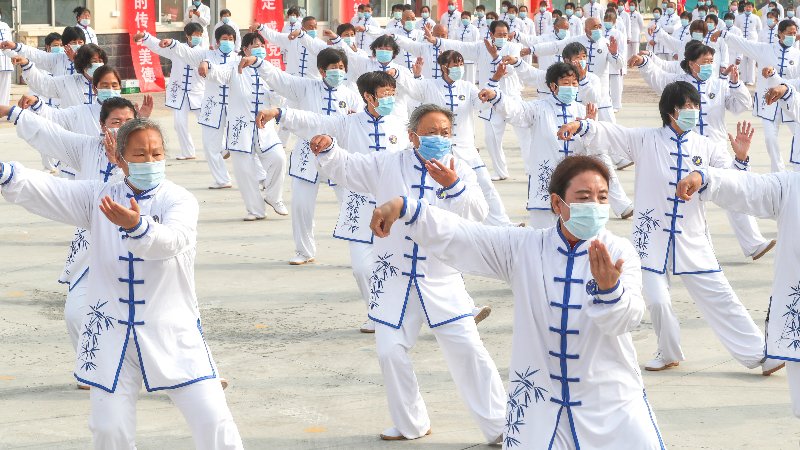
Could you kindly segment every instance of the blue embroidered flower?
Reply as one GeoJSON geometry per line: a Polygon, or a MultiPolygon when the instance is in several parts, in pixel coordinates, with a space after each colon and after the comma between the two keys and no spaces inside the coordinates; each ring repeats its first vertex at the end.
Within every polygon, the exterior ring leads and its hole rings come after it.
{"type": "Polygon", "coordinates": [[[84,326],[78,357],[81,362],[81,369],[85,371],[90,371],[96,369],[96,365],[93,361],[96,357],[97,353],[100,349],[99,342],[102,332],[113,328],[116,322],[115,318],[107,314],[103,309],[108,302],[102,302],[98,301],[94,306],[89,306],[91,311],[87,314],[90,318],[88,322],[84,326]]]}
{"type": "Polygon", "coordinates": [[[786,341],[786,348],[796,351],[800,349],[800,283],[796,286],[791,287],[792,292],[790,294],[791,303],[786,306],[787,311],[781,316],[785,318],[784,328],[781,335],[777,341],[786,341]]]}
{"type": "Polygon", "coordinates": [[[394,255],[386,253],[383,255],[378,255],[378,258],[375,262],[376,266],[369,279],[370,283],[370,299],[369,308],[372,309],[379,306],[378,300],[383,293],[384,283],[390,278],[397,276],[399,272],[399,268],[391,264],[390,258],[394,255]]]}
{"type": "Polygon", "coordinates": [[[634,229],[632,235],[632,240],[635,247],[638,252],[641,259],[645,259],[648,255],[647,251],[650,243],[650,233],[660,226],[659,220],[652,217],[653,209],[649,209],[639,213],[637,221],[634,225],[634,229]]]}
{"type": "Polygon", "coordinates": [[[505,444],[507,448],[522,445],[521,441],[514,436],[520,433],[520,427],[525,424],[524,419],[526,409],[530,406],[532,398],[534,404],[540,401],[545,401],[544,393],[549,392],[545,388],[537,386],[532,378],[539,370],[533,370],[529,367],[522,373],[515,371],[515,378],[511,380],[511,387],[507,403],[506,422],[506,429],[504,434],[505,444]]]}

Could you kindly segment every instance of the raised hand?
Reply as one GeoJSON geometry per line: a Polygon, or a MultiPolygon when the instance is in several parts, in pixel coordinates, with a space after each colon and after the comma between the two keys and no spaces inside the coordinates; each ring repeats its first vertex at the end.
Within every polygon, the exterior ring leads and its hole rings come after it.
{"type": "Polygon", "coordinates": [[[788,85],[782,84],[775,87],[768,89],[764,97],[766,104],[770,105],[774,103],[778,100],[785,95],[786,91],[788,91],[788,85]]]}
{"type": "Polygon", "coordinates": [[[290,33],[289,32],[288,38],[290,41],[295,39],[300,35],[301,31],[302,30],[295,30],[290,33]]]}
{"type": "Polygon", "coordinates": [[[116,134],[112,132],[106,128],[104,128],[104,143],[105,153],[107,158],[111,163],[115,164],[119,164],[116,153],[116,134]]]}
{"type": "Polygon", "coordinates": [[[533,54],[531,53],[533,53],[531,48],[530,48],[527,47],[520,50],[520,56],[528,56],[533,54]]]}
{"type": "Polygon", "coordinates": [[[312,152],[316,155],[328,148],[333,144],[333,140],[331,136],[327,135],[317,135],[312,138],[309,142],[309,146],[312,152]]]}
{"type": "Polygon", "coordinates": [[[480,89],[478,96],[479,99],[484,103],[491,101],[495,99],[497,94],[496,91],[495,91],[491,89],[485,88],[481,90],[480,89]]]}
{"type": "Polygon", "coordinates": [[[28,64],[29,62],[30,61],[26,58],[21,56],[16,56],[11,58],[11,60],[12,64],[20,66],[24,66],[28,64]]]}
{"type": "Polygon", "coordinates": [[[242,73],[244,68],[248,67],[254,64],[258,61],[258,57],[254,56],[244,56],[240,61],[238,69],[238,71],[240,74],[242,73]]]}
{"type": "Polygon", "coordinates": [[[414,76],[417,77],[421,77],[424,64],[424,60],[422,57],[418,57],[412,67],[414,76]]]}
{"type": "Polygon", "coordinates": [[[691,199],[692,195],[698,191],[702,186],[702,177],[699,172],[693,171],[678,182],[676,189],[676,195],[681,199],[687,201],[691,199]]]}
{"type": "Polygon", "coordinates": [[[600,290],[609,290],[615,287],[622,273],[624,261],[620,258],[614,263],[605,245],[597,239],[591,242],[589,250],[590,267],[592,274],[597,286],[600,290]]]}
{"type": "Polygon", "coordinates": [[[105,196],[101,201],[99,208],[107,218],[111,222],[124,229],[130,229],[136,226],[140,220],[140,209],[138,204],[134,198],[130,198],[130,208],[127,208],[111,199],[109,196],[105,196]]]}
{"type": "Polygon", "coordinates": [[[768,78],[775,74],[775,70],[773,66],[766,66],[762,68],[762,75],[764,78],[768,78]]]}
{"type": "Polygon", "coordinates": [[[735,84],[739,82],[739,71],[738,66],[734,65],[730,65],[727,70],[727,75],[728,73],[730,83],[731,83],[735,84]]]}
{"type": "Polygon", "coordinates": [[[495,81],[499,81],[502,77],[506,75],[507,71],[507,65],[502,63],[501,63],[497,65],[494,75],[490,78],[495,81]]]}
{"type": "Polygon", "coordinates": [[[721,36],[722,30],[717,30],[711,35],[710,40],[712,42],[717,42],[720,36],[721,36]]]}
{"type": "Polygon", "coordinates": [[[484,39],[484,43],[487,50],[493,59],[496,59],[498,55],[498,50],[497,48],[490,39],[484,39]]]}
{"type": "Polygon", "coordinates": [[[519,59],[513,56],[509,55],[508,56],[504,56],[501,60],[503,64],[511,65],[513,66],[517,64],[518,60],[519,59]]]}
{"type": "Polygon", "coordinates": [[[249,28],[249,32],[257,32],[258,30],[261,26],[261,24],[257,22],[253,22],[249,28]]]}
{"type": "Polygon", "coordinates": [[[458,180],[458,176],[455,170],[455,159],[451,157],[449,168],[436,159],[425,160],[425,165],[428,172],[434,180],[443,187],[447,187],[452,185],[458,180]]]}
{"type": "Polygon", "coordinates": [[[392,224],[399,218],[403,205],[403,201],[402,197],[397,197],[374,209],[370,225],[370,227],[376,237],[383,238],[389,236],[392,224]]]}
{"type": "Polygon", "coordinates": [[[613,36],[611,36],[609,40],[609,42],[608,49],[611,55],[617,55],[619,46],[617,39],[613,36]]]}
{"type": "Polygon", "coordinates": [[[561,126],[557,132],[557,139],[566,141],[571,139],[580,127],[580,122],[574,121],[561,126]]]}
{"type": "Polygon", "coordinates": [[[730,142],[737,159],[741,161],[747,160],[748,154],[754,132],[751,122],[743,121],[737,123],[737,133],[735,137],[729,133],[728,136],[730,142]]]}
{"type": "Polygon", "coordinates": [[[16,43],[9,41],[3,41],[0,45],[0,49],[5,50],[12,50],[16,47],[16,43]]]}
{"type": "Polygon", "coordinates": [[[141,108],[137,102],[134,105],[139,117],[144,118],[149,118],[152,113],[154,105],[154,101],[152,96],[148,94],[145,94],[142,103],[141,108]]]}
{"type": "Polygon", "coordinates": [[[644,63],[644,57],[639,55],[634,55],[628,60],[628,64],[627,62],[629,68],[637,67],[644,63]]]}
{"type": "Polygon", "coordinates": [[[598,109],[595,103],[588,103],[586,106],[586,118],[588,119],[597,120],[597,115],[598,109]]]}
{"type": "Polygon", "coordinates": [[[432,44],[435,44],[436,40],[432,33],[432,27],[428,23],[424,28],[424,36],[427,41],[432,44]]]}
{"type": "Polygon", "coordinates": [[[278,116],[280,112],[278,108],[273,108],[259,111],[256,117],[256,124],[258,128],[264,128],[266,124],[270,121],[274,119],[278,116]]]}
{"type": "Polygon", "coordinates": [[[73,61],[76,54],[77,53],[73,50],[71,45],[64,45],[64,51],[70,61],[73,61]]]}
{"type": "Polygon", "coordinates": [[[209,69],[209,65],[207,61],[204,61],[199,65],[198,70],[198,75],[203,78],[206,78],[208,74],[209,69]]]}
{"type": "Polygon", "coordinates": [[[330,39],[334,39],[338,36],[333,31],[329,29],[325,29],[324,31],[323,29],[323,36],[328,38],[330,39]]]}

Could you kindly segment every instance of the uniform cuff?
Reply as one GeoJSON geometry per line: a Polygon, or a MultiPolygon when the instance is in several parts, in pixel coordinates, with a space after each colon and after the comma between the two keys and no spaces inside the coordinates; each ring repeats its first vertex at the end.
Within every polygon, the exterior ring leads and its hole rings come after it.
{"type": "Polygon", "coordinates": [[[13,164],[7,163],[0,163],[0,186],[4,186],[8,184],[13,178],[15,169],[13,164]]]}
{"type": "Polygon", "coordinates": [[[405,224],[410,225],[414,223],[417,219],[419,215],[423,201],[409,198],[405,198],[405,209],[400,217],[402,219],[406,220],[405,224]]]}
{"type": "Polygon", "coordinates": [[[624,292],[624,288],[618,280],[615,286],[610,289],[604,290],[596,289],[593,295],[593,304],[616,304],[621,298],[624,292]]]}
{"type": "Polygon", "coordinates": [[[436,192],[437,197],[441,199],[449,199],[457,197],[461,195],[465,191],[466,187],[462,181],[460,177],[454,182],[450,186],[438,189],[436,192]]]}
{"type": "Polygon", "coordinates": [[[120,228],[119,230],[125,235],[122,237],[126,237],[132,239],[139,239],[146,235],[150,228],[150,222],[144,216],[140,216],[140,219],[137,225],[132,228],[128,229],[120,228]]]}
{"type": "Polygon", "coordinates": [[[23,109],[17,106],[12,106],[12,107],[7,117],[7,121],[10,122],[14,123],[16,125],[22,112],[24,111],[23,109]]]}

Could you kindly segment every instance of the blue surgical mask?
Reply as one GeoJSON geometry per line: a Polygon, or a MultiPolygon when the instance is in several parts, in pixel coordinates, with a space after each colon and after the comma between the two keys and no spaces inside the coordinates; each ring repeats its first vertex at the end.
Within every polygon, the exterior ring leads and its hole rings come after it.
{"type": "Polygon", "coordinates": [[[191,43],[193,47],[195,47],[202,44],[202,36],[192,36],[191,39],[191,43]]]}
{"type": "Polygon", "coordinates": [[[103,63],[91,63],[91,66],[86,69],[85,71],[88,76],[91,77],[93,76],[95,71],[100,67],[101,67],[105,64],[103,63]]]}
{"type": "Polygon", "coordinates": [[[70,44],[70,46],[73,52],[77,53],[81,46],[80,44],[70,44]]]}
{"type": "Polygon", "coordinates": [[[795,14],[794,11],[790,10],[788,11],[787,12],[787,17],[789,18],[793,18],[795,14]]]}
{"type": "Polygon", "coordinates": [[[660,13],[653,13],[653,16],[655,20],[656,20],[660,19],[661,15],[660,13]]]}
{"type": "Polygon", "coordinates": [[[581,69],[585,70],[587,66],[587,61],[586,59],[582,59],[578,61],[581,67],[581,69]]]}
{"type": "Polygon", "coordinates": [[[267,54],[266,49],[265,47],[255,47],[257,48],[252,48],[250,51],[251,55],[257,57],[261,59],[265,58],[267,54]]]}
{"type": "Polygon", "coordinates": [[[677,118],[674,118],[678,127],[683,131],[688,131],[696,127],[699,117],[700,112],[699,109],[684,109],[680,110],[677,118]]]}
{"type": "Polygon", "coordinates": [[[307,30],[306,33],[312,38],[316,38],[317,36],[317,30],[307,30]]]}
{"type": "Polygon", "coordinates": [[[397,20],[401,20],[402,17],[402,13],[400,12],[394,12],[393,15],[393,19],[397,20]]]}
{"type": "Polygon", "coordinates": [[[565,12],[567,16],[567,17],[571,17],[574,13],[574,10],[570,9],[566,9],[565,12]]]}
{"type": "Polygon", "coordinates": [[[597,29],[595,29],[591,31],[591,39],[593,42],[597,42],[601,39],[602,35],[601,30],[597,29]]]}
{"type": "Polygon", "coordinates": [[[609,22],[603,22],[603,26],[605,30],[611,30],[612,26],[613,28],[613,23],[609,22]]]}
{"type": "Polygon", "coordinates": [[[353,45],[353,37],[347,36],[349,37],[344,37],[342,38],[346,45],[351,46],[353,45]]]}
{"type": "Polygon", "coordinates": [[[674,13],[674,9],[672,8],[667,8],[666,10],[666,14],[669,15],[675,14],[674,13]]]}
{"type": "Polygon", "coordinates": [[[708,24],[707,22],[707,27],[709,31],[709,32],[713,32],[715,30],[716,26],[714,23],[710,22],[708,24]]]}
{"type": "Polygon", "coordinates": [[[110,98],[119,97],[121,96],[121,91],[112,89],[97,89],[97,96],[98,100],[102,103],[110,98]]]}
{"type": "Polygon", "coordinates": [[[581,10],[576,10],[575,13],[575,15],[579,18],[583,17],[583,11],[581,10]]]}
{"type": "Polygon", "coordinates": [[[357,12],[357,16],[359,19],[364,17],[364,13],[362,12],[357,12]]]}
{"type": "Polygon", "coordinates": [[[796,37],[792,35],[786,35],[783,40],[783,44],[787,47],[791,47],[795,44],[796,37]]]}
{"type": "Polygon", "coordinates": [[[462,80],[464,72],[464,67],[462,66],[453,66],[455,67],[451,67],[448,69],[448,73],[449,77],[454,81],[462,80]]]}
{"type": "Polygon", "coordinates": [[[506,44],[507,40],[507,38],[495,38],[494,41],[494,43],[497,48],[501,48],[506,44]]]}
{"type": "Polygon", "coordinates": [[[451,12],[455,11],[455,5],[448,5],[448,11],[451,12]]]}
{"type": "Polygon", "coordinates": [[[702,32],[692,32],[691,35],[691,39],[697,41],[702,41],[702,40],[704,36],[702,32]]]}
{"type": "Polygon", "coordinates": [[[713,64],[702,64],[704,65],[700,65],[700,68],[698,72],[698,78],[703,81],[707,80],[712,76],[713,72],[713,64]]]}
{"type": "Polygon", "coordinates": [[[382,116],[387,116],[392,113],[395,103],[395,96],[388,96],[378,99],[378,105],[374,108],[378,114],[382,116]]]}
{"type": "Polygon", "coordinates": [[[223,40],[219,42],[219,49],[222,53],[226,53],[226,54],[231,52],[235,49],[235,45],[234,41],[230,40],[223,40]]]}
{"type": "Polygon", "coordinates": [[[408,32],[409,32],[413,31],[415,26],[414,22],[410,21],[406,21],[403,25],[403,28],[408,32]]]}
{"type": "Polygon", "coordinates": [[[165,160],[152,162],[140,163],[127,162],[129,174],[127,178],[130,184],[137,189],[144,191],[155,188],[165,179],[165,160]]]}
{"type": "Polygon", "coordinates": [[[224,24],[229,24],[230,22],[230,17],[224,17],[223,16],[222,21],[224,24]]]}
{"type": "Polygon", "coordinates": [[[728,19],[724,20],[726,26],[730,28],[731,27],[733,26],[734,22],[732,19],[728,19]]]}
{"type": "Polygon", "coordinates": [[[519,16],[522,20],[523,19],[527,18],[528,14],[527,12],[523,11],[522,10],[519,14],[519,16]]]}
{"type": "Polygon", "coordinates": [[[561,202],[569,207],[570,216],[569,220],[565,221],[561,219],[563,224],[570,233],[581,240],[587,240],[596,236],[605,226],[609,219],[609,212],[610,208],[608,204],[602,204],[594,202],[580,203],[571,203],[567,205],[562,198],[561,202]]]}
{"type": "Polygon", "coordinates": [[[574,86],[559,86],[556,96],[560,102],[568,105],[573,103],[577,99],[578,88],[574,86]]]}
{"type": "Polygon", "coordinates": [[[689,24],[689,20],[687,19],[681,19],[681,24],[683,27],[687,27],[689,24]]]}
{"type": "Polygon", "coordinates": [[[79,23],[83,26],[86,27],[88,27],[90,24],[90,20],[88,19],[81,19],[79,23]]]}
{"type": "Polygon", "coordinates": [[[201,5],[201,1],[194,1],[193,4],[195,7],[199,7],[201,5]]]}
{"type": "Polygon", "coordinates": [[[340,69],[329,69],[325,71],[325,82],[330,86],[336,88],[344,82],[346,75],[345,71],[340,69]]]}
{"type": "Polygon", "coordinates": [[[373,15],[369,12],[365,12],[364,15],[364,16],[366,19],[370,19],[372,16],[373,15]]]}
{"type": "Polygon", "coordinates": [[[421,13],[422,18],[424,19],[428,19],[430,16],[430,14],[425,12],[421,13]]]}
{"type": "Polygon", "coordinates": [[[463,18],[462,17],[461,22],[464,27],[466,27],[470,24],[470,20],[467,18],[463,18]]]}
{"type": "Polygon", "coordinates": [[[392,61],[393,57],[393,51],[391,50],[381,49],[377,49],[376,52],[376,59],[381,63],[386,64],[392,61]]]}
{"type": "Polygon", "coordinates": [[[512,13],[508,14],[507,13],[507,18],[512,21],[515,19],[516,19],[516,14],[512,13]]]}
{"type": "Polygon", "coordinates": [[[477,12],[477,17],[479,18],[483,18],[485,17],[485,13],[483,12],[477,12]]]}
{"type": "Polygon", "coordinates": [[[698,17],[699,15],[699,19],[704,20],[707,14],[707,13],[701,11],[700,13],[699,11],[698,17]]]}
{"type": "Polygon", "coordinates": [[[502,6],[501,8],[501,12],[504,13],[506,13],[508,9],[506,6],[502,6]]]}
{"type": "Polygon", "coordinates": [[[289,23],[292,24],[296,23],[298,19],[296,16],[292,15],[288,18],[289,23]]]}
{"type": "Polygon", "coordinates": [[[431,135],[429,136],[419,136],[420,144],[418,149],[417,149],[421,156],[426,160],[431,160],[433,159],[440,160],[445,156],[451,152],[452,144],[451,139],[437,135],[431,135]]]}
{"type": "Polygon", "coordinates": [[[568,30],[563,29],[559,29],[556,34],[557,34],[558,39],[561,40],[565,39],[568,35],[568,30]]]}
{"type": "Polygon", "coordinates": [[[752,12],[747,10],[746,9],[744,13],[746,16],[750,16],[752,12]]]}
{"type": "Polygon", "coordinates": [[[56,54],[60,54],[64,53],[64,48],[60,46],[55,46],[57,47],[51,47],[50,52],[56,54]]]}

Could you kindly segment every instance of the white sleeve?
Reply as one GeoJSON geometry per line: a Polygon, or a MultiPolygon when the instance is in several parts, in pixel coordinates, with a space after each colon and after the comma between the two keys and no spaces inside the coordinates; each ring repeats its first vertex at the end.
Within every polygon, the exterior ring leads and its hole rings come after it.
{"type": "Polygon", "coordinates": [[[733,113],[738,114],[751,109],[752,105],[752,97],[749,90],[740,79],[736,84],[732,84],[728,83],[728,87],[725,99],[725,106],[727,110],[733,113]]]}
{"type": "Polygon", "coordinates": [[[127,237],[124,242],[128,250],[144,260],[162,260],[174,257],[195,248],[199,210],[198,203],[195,197],[187,193],[174,201],[163,214],[159,222],[150,216],[141,216],[139,224],[131,229],[122,231],[127,237]]]}
{"type": "Polygon", "coordinates": [[[337,145],[335,141],[332,145],[317,155],[317,165],[332,179],[345,188],[357,192],[373,193],[381,180],[381,168],[380,159],[391,153],[384,152],[363,154],[347,152],[337,145]]]}
{"type": "Polygon", "coordinates": [[[644,134],[647,129],[636,129],[628,128],[608,122],[601,122],[589,119],[580,120],[580,127],[576,134],[578,137],[582,138],[584,145],[590,154],[606,154],[613,153],[622,156],[626,156],[630,161],[638,162],[638,154],[644,145],[644,134]]]}
{"type": "Polygon", "coordinates": [[[295,76],[280,70],[270,63],[263,60],[261,60],[251,66],[257,68],[259,75],[266,80],[268,85],[280,95],[290,101],[298,102],[304,99],[305,90],[302,86],[310,81],[304,78],[295,76]]]}
{"type": "Polygon", "coordinates": [[[287,129],[303,139],[310,139],[317,135],[326,134],[336,139],[340,140],[347,134],[347,127],[345,121],[347,116],[341,115],[335,115],[327,116],[322,114],[294,109],[286,108],[281,110],[281,116],[277,121],[287,129]]]}
{"type": "Polygon", "coordinates": [[[704,176],[705,185],[700,192],[700,198],[707,201],[713,201],[723,208],[736,212],[763,218],[777,218],[782,208],[784,201],[788,201],[789,177],[796,175],[792,172],[781,172],[762,174],[758,174],[747,171],[710,167],[700,173],[704,176]]]}
{"type": "Polygon", "coordinates": [[[14,106],[9,114],[8,120],[16,124],[17,135],[41,153],[55,158],[76,169],[81,170],[84,153],[98,138],[72,132],[64,129],[51,121],[14,106]]]}
{"type": "Polygon", "coordinates": [[[233,70],[239,70],[232,65],[223,66],[217,65],[209,64],[209,69],[207,73],[206,79],[218,84],[223,85],[228,85],[231,79],[233,70]]]}
{"type": "Polygon", "coordinates": [[[452,50],[460,52],[465,59],[474,61],[478,60],[480,46],[484,48],[485,44],[481,41],[477,42],[463,42],[451,39],[437,38],[435,46],[440,48],[441,51],[452,50]]]}
{"type": "Polygon", "coordinates": [[[196,47],[190,47],[173,39],[172,44],[165,49],[162,49],[164,55],[169,58],[174,58],[175,56],[181,59],[191,66],[196,67],[202,63],[208,51],[200,45],[196,47]]]}
{"type": "Polygon", "coordinates": [[[507,95],[503,96],[501,92],[497,91],[497,97],[491,101],[496,112],[500,114],[504,119],[514,126],[523,127],[530,127],[534,125],[536,119],[538,102],[536,100],[532,101],[527,101],[515,98],[507,95]]]}
{"type": "Polygon", "coordinates": [[[644,62],[638,67],[641,75],[650,88],[660,95],[667,85],[675,81],[679,78],[679,75],[671,73],[665,72],[659,65],[652,62],[661,58],[644,56],[644,62]]]}
{"type": "Polygon", "coordinates": [[[34,63],[30,62],[27,65],[22,67],[22,72],[23,78],[29,86],[31,90],[38,93],[44,97],[60,99],[62,97],[62,93],[56,78],[38,69],[34,63]]]}

